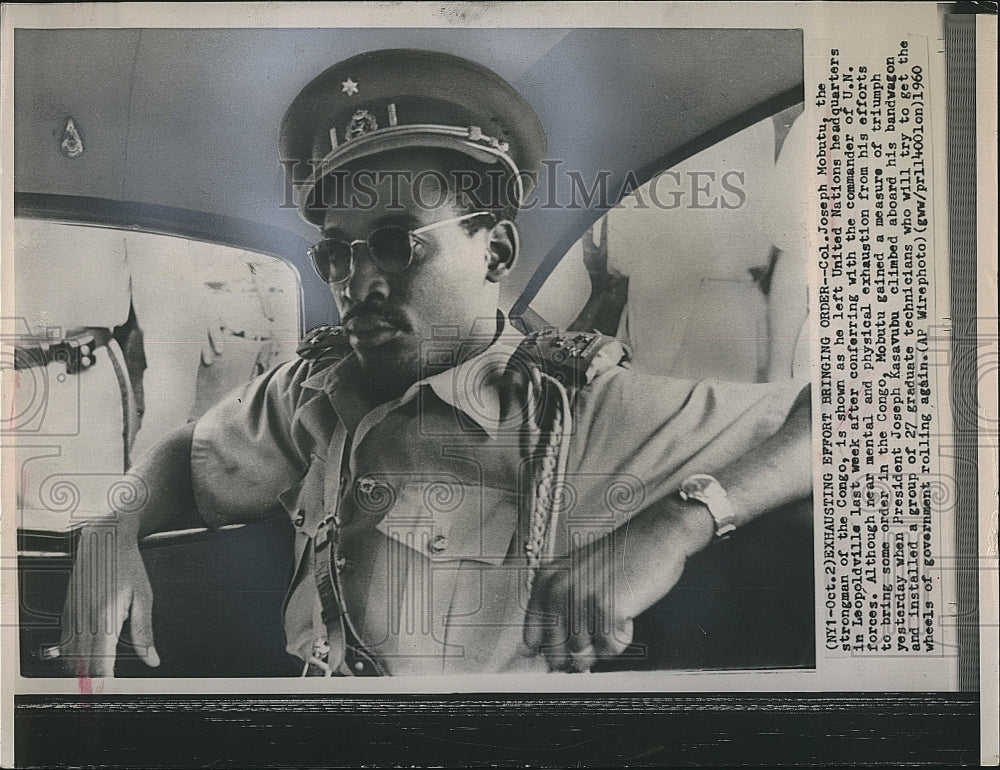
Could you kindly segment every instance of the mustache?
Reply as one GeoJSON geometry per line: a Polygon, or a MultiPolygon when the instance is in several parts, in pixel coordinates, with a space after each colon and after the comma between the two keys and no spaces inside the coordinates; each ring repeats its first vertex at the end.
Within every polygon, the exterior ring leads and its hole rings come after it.
{"type": "Polygon", "coordinates": [[[391,325],[405,332],[412,331],[411,327],[405,315],[395,306],[383,300],[377,299],[365,301],[348,309],[341,318],[341,324],[345,326],[355,319],[368,318],[391,325]]]}

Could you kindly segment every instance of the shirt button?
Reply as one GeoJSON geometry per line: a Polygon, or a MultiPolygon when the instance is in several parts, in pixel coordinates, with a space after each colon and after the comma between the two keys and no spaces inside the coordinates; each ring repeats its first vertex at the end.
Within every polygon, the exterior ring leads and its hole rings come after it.
{"type": "Polygon", "coordinates": [[[361,660],[357,660],[354,664],[354,669],[359,672],[363,672],[365,669],[365,663],[361,660]]]}
{"type": "Polygon", "coordinates": [[[447,547],[448,541],[447,536],[438,534],[433,538],[430,544],[430,549],[432,552],[437,554],[445,551],[447,547]]]}

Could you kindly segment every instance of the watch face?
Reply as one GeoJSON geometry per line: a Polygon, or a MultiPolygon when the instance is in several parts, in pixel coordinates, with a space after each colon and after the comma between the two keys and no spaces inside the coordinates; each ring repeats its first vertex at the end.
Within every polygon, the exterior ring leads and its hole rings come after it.
{"type": "Polygon", "coordinates": [[[715,483],[715,479],[709,476],[703,475],[691,477],[684,482],[683,487],[684,491],[690,495],[698,495],[704,492],[710,486],[715,483]]]}

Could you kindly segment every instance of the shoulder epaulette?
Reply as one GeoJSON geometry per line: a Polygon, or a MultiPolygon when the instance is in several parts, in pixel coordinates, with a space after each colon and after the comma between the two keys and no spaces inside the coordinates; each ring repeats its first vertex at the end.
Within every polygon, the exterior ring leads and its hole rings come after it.
{"type": "Polygon", "coordinates": [[[349,354],[350,346],[341,326],[320,325],[311,329],[300,343],[296,351],[299,357],[308,360],[316,361],[331,358],[343,358],[349,354]]]}
{"type": "Polygon", "coordinates": [[[552,330],[529,334],[520,345],[521,355],[534,363],[568,387],[581,387],[590,383],[601,374],[618,366],[628,368],[631,354],[629,348],[620,340],[595,332],[572,332],[560,333],[552,330]]]}

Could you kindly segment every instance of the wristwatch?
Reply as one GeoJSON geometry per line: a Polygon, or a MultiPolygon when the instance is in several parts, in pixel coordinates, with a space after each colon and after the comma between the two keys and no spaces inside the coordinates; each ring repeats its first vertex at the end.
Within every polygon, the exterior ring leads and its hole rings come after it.
{"type": "Polygon", "coordinates": [[[707,508],[715,523],[715,538],[723,538],[736,529],[734,508],[724,488],[713,476],[706,474],[695,474],[686,478],[680,485],[679,494],[682,500],[693,500],[703,503],[707,508]]]}

